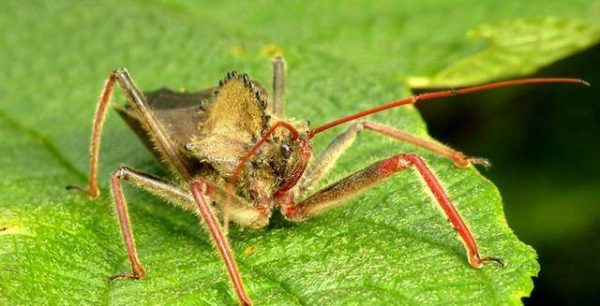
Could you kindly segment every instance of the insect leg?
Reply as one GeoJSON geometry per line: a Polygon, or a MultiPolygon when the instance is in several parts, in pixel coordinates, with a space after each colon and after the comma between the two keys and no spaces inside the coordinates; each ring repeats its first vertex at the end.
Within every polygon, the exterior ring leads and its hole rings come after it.
{"type": "MultiPolygon", "coordinates": [[[[205,199],[206,194],[213,195],[222,199],[225,195],[225,191],[217,186],[203,182],[192,184],[191,192],[160,179],[122,165],[113,174],[111,178],[111,184],[123,237],[133,273],[119,274],[110,277],[111,280],[118,278],[138,279],[144,276],[145,272],[143,267],[139,261],[126,202],[122,190],[120,181],[124,180],[185,209],[200,213],[204,220],[210,232],[225,263],[237,293],[244,305],[252,305],[246,294],[234,260],[226,239],[221,231],[216,218],[205,199]]],[[[258,209],[251,209],[246,205],[237,205],[240,200],[236,196],[233,216],[238,217],[242,220],[248,222],[247,226],[265,226],[268,219],[258,209]]]]}
{"type": "Polygon", "coordinates": [[[168,156],[165,160],[170,168],[183,177],[187,179],[191,179],[191,174],[183,161],[175,157],[179,156],[177,149],[168,138],[161,124],[159,124],[143,94],[138,88],[125,68],[121,68],[113,71],[119,83],[123,93],[132,107],[136,109],[141,117],[141,122],[146,125],[147,129],[152,136],[151,140],[155,143],[157,150],[163,153],[162,156],[168,156]]]}
{"type": "MultiPolygon", "coordinates": [[[[97,173],[102,129],[115,82],[118,82],[124,95],[132,107],[135,108],[141,117],[141,122],[146,125],[153,136],[152,139],[156,145],[158,150],[162,152],[164,156],[177,156],[176,148],[172,146],[161,126],[154,117],[150,108],[144,96],[134,83],[128,72],[124,67],[111,72],[105,84],[95,113],[92,130],[92,136],[90,148],[90,170],[89,185],[85,188],[81,188],[74,186],[67,186],[68,189],[80,189],[87,193],[91,198],[97,198],[99,194],[97,182],[97,173]]],[[[191,176],[187,167],[180,159],[176,158],[165,159],[174,170],[185,178],[190,178],[191,176]]]]}
{"type": "Polygon", "coordinates": [[[419,173],[427,187],[432,193],[436,201],[457,232],[467,252],[469,264],[475,268],[481,268],[483,264],[492,262],[503,265],[500,259],[492,257],[481,257],[475,240],[471,233],[437,179],[422,159],[418,155],[401,153],[375,163],[315,193],[298,204],[282,206],[282,214],[292,221],[301,221],[310,217],[316,215],[343,204],[345,199],[367,189],[369,187],[409,167],[414,167],[419,173]]]}
{"type": "Polygon", "coordinates": [[[138,279],[144,276],[145,272],[143,267],[139,261],[128,211],[127,204],[122,191],[121,184],[121,180],[127,181],[162,198],[179,205],[189,210],[194,208],[190,193],[177,186],[155,177],[135,170],[125,166],[121,166],[114,171],[111,177],[111,186],[121,229],[129,260],[131,264],[133,273],[129,274],[118,274],[110,277],[110,279],[121,278],[138,279]]]}
{"type": "Polygon", "coordinates": [[[284,111],[284,103],[285,81],[285,63],[283,57],[279,56],[275,56],[272,61],[273,65],[273,100],[271,109],[272,113],[278,117],[283,117],[284,111]]]}
{"type": "Polygon", "coordinates": [[[204,198],[204,196],[208,191],[208,185],[200,180],[196,180],[191,183],[191,190],[199,211],[205,222],[224,262],[231,280],[242,305],[252,305],[252,303],[246,292],[233,255],[228,243],[214,214],[204,198]]]}
{"type": "Polygon", "coordinates": [[[364,122],[364,128],[396,139],[405,142],[410,143],[416,146],[446,157],[452,160],[456,166],[462,168],[466,167],[470,164],[478,164],[489,168],[491,164],[487,159],[476,157],[466,157],[464,154],[449,147],[432,141],[423,139],[388,126],[371,122],[364,122]]]}
{"type": "Polygon", "coordinates": [[[78,189],[88,194],[92,198],[98,198],[99,192],[97,181],[97,172],[99,156],[100,142],[100,137],[103,125],[106,117],[107,109],[116,79],[116,75],[113,71],[106,80],[96,109],[92,126],[92,137],[89,152],[90,158],[89,183],[87,188],[83,188],[71,185],[67,186],[67,189],[78,189]]]}
{"type": "Polygon", "coordinates": [[[300,185],[300,192],[302,193],[315,184],[330,170],[341,155],[352,145],[355,140],[357,135],[364,129],[376,132],[400,141],[406,142],[435,153],[446,157],[452,160],[456,166],[463,168],[471,164],[481,164],[487,167],[491,164],[486,160],[481,158],[467,157],[462,153],[441,144],[428,140],[423,139],[388,126],[371,122],[358,122],[350,125],[348,129],[334,139],[309,167],[300,185]]]}
{"type": "Polygon", "coordinates": [[[311,187],[317,184],[331,169],[342,154],[347,151],[349,147],[353,144],[358,134],[363,128],[362,123],[354,123],[349,126],[346,131],[340,134],[334,139],[329,144],[315,159],[309,166],[301,180],[299,186],[299,193],[301,196],[311,187]]]}

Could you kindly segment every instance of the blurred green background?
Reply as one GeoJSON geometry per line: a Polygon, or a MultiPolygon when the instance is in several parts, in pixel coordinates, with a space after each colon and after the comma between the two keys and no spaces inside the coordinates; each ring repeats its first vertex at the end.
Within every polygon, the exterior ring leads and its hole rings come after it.
{"type": "Polygon", "coordinates": [[[568,305],[597,304],[600,300],[600,263],[597,259],[600,248],[600,117],[600,45],[562,60],[535,73],[539,77],[562,76],[580,77],[591,83],[592,87],[586,90],[570,90],[561,86],[517,88],[462,97],[419,106],[433,136],[466,152],[491,159],[495,166],[483,173],[492,180],[501,191],[509,224],[521,239],[535,248],[542,268],[531,298],[525,299],[526,304],[537,305],[563,304],[568,305]]]}
{"type": "MultiPolygon", "coordinates": [[[[599,40],[600,1],[367,1],[310,3],[303,1],[266,1],[213,3],[189,1],[6,1],[0,2],[0,99],[0,115],[6,125],[20,124],[19,129],[50,149],[65,169],[45,169],[40,183],[66,177],[83,181],[90,119],[100,86],[110,69],[126,64],[138,82],[150,88],[186,86],[192,88],[216,82],[216,77],[236,67],[252,73],[260,80],[269,80],[270,69],[266,63],[274,49],[282,48],[290,63],[289,101],[314,102],[323,108],[295,107],[300,117],[315,118],[337,111],[342,102],[362,108],[407,94],[406,82],[425,86],[461,84],[526,75],[544,66],[535,76],[570,76],[584,78],[593,84],[591,88],[561,85],[522,87],[472,95],[419,105],[432,136],[468,154],[490,158],[496,166],[482,173],[498,186],[503,196],[508,221],[519,237],[538,251],[541,271],[531,298],[525,300],[531,304],[597,304],[600,291],[600,264],[595,258],[600,250],[600,226],[599,127],[600,47],[582,50],[599,40]],[[520,41],[520,37],[550,42],[538,45],[520,41]],[[480,62],[463,62],[474,54],[484,56],[480,62]],[[471,32],[479,33],[479,39],[468,38],[471,32]],[[495,39],[512,44],[495,45],[495,39]],[[311,100],[318,94],[324,102],[311,100]]],[[[141,168],[157,165],[114,115],[107,123],[108,138],[121,145],[104,151],[101,175],[104,179],[115,166],[123,161],[141,168]]],[[[83,201],[52,186],[37,186],[20,173],[36,177],[36,152],[27,154],[27,163],[13,165],[10,159],[12,173],[1,174],[14,180],[7,188],[15,193],[1,196],[6,203],[38,202],[31,189],[46,195],[54,192],[61,201],[83,201]]],[[[115,257],[111,263],[100,262],[98,266],[110,270],[121,261],[115,257]]],[[[122,254],[121,245],[114,245],[106,254],[122,254]]],[[[109,227],[109,236],[119,236],[113,223],[109,227]]],[[[25,139],[16,144],[30,145],[25,139]]]]}

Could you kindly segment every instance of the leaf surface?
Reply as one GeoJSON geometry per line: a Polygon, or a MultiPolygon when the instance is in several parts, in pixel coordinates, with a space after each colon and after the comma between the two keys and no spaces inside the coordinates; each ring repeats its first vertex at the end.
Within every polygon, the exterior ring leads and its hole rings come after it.
{"type": "MultiPolygon", "coordinates": [[[[65,185],[86,182],[89,129],[99,91],[110,70],[125,64],[140,87],[150,90],[164,86],[194,90],[212,86],[230,70],[245,71],[267,86],[270,82],[270,56],[277,51],[285,53],[288,66],[286,109],[288,116],[310,119],[314,126],[337,117],[411,94],[406,81],[418,77],[429,85],[459,85],[527,73],[598,41],[598,5],[588,1],[544,2],[466,1],[458,5],[433,1],[378,3],[366,1],[349,5],[344,1],[321,3],[263,1],[240,3],[192,3],[185,1],[123,1],[79,2],[6,1],[0,11],[1,48],[0,129],[0,304],[236,304],[236,298],[220,260],[198,219],[132,188],[125,188],[139,252],[148,274],[142,281],[118,281],[109,286],[107,276],[130,269],[123,247],[108,186],[109,173],[121,163],[163,175],[157,163],[117,116],[110,116],[104,131],[100,173],[102,197],[95,201],[63,189],[65,185]],[[504,26],[510,33],[524,20],[543,20],[525,24],[534,33],[544,33],[548,16],[570,26],[550,28],[554,37],[569,37],[570,43],[562,40],[546,55],[547,48],[529,49],[530,57],[544,59],[525,63],[508,61],[500,70],[471,68],[479,64],[498,67],[497,55],[519,57],[509,45],[486,47],[465,40],[467,32],[502,36],[504,26]]],[[[250,294],[258,305],[471,304],[516,304],[533,289],[531,279],[539,270],[534,250],[517,239],[505,222],[500,195],[494,186],[473,168],[459,169],[443,158],[366,132],[362,133],[353,149],[345,155],[324,185],[393,153],[409,151],[421,153],[437,174],[479,242],[482,254],[505,258],[507,267],[487,266],[477,271],[468,266],[462,245],[436,208],[413,170],[402,173],[327,214],[293,226],[278,221],[271,228],[253,231],[232,228],[229,237],[250,294]]],[[[407,106],[372,118],[427,138],[425,124],[415,109],[407,106]]],[[[316,138],[316,151],[322,149],[341,127],[316,138]]],[[[116,104],[124,101],[117,92],[116,104]]]]}

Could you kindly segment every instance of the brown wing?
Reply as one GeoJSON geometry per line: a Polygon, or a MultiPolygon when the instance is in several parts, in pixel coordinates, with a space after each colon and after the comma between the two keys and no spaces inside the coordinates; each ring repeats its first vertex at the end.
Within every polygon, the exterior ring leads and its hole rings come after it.
{"type": "Polygon", "coordinates": [[[162,126],[172,146],[176,148],[176,152],[175,156],[164,156],[156,149],[146,126],[142,121],[140,116],[135,109],[128,104],[121,107],[114,107],[121,116],[136,133],[146,146],[164,165],[168,166],[164,159],[179,159],[192,174],[198,172],[197,161],[188,152],[184,147],[198,130],[199,124],[204,121],[206,116],[205,108],[213,98],[217,88],[211,88],[198,92],[193,93],[175,92],[165,88],[164,88],[145,94],[146,100],[156,119],[162,126]]]}

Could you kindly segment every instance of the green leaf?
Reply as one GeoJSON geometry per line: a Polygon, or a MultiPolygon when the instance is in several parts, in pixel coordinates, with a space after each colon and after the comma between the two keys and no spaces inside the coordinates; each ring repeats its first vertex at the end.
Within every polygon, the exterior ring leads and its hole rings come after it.
{"type": "Polygon", "coordinates": [[[408,84],[413,87],[441,87],[462,86],[486,82],[497,79],[529,74],[546,65],[564,57],[591,46],[600,39],[600,25],[579,20],[548,17],[529,20],[513,20],[497,24],[484,25],[468,32],[469,38],[476,41],[481,40],[489,41],[488,46],[479,52],[458,61],[447,68],[430,77],[407,77],[408,84]]]}
{"type": "MultiPolygon", "coordinates": [[[[433,76],[478,52],[462,39],[468,31],[485,25],[554,16],[559,20],[575,19],[597,24],[598,7],[583,0],[561,3],[488,1],[457,4],[432,1],[381,3],[357,2],[350,6],[346,1],[320,3],[263,1],[238,3],[143,2],[5,1],[0,12],[1,48],[0,131],[0,304],[236,304],[236,298],[219,258],[198,219],[132,188],[125,189],[139,253],[149,275],[142,280],[107,283],[107,276],[130,270],[121,239],[108,186],[109,173],[121,163],[163,175],[156,162],[117,116],[110,116],[104,131],[100,176],[103,195],[96,202],[64,189],[64,185],[85,182],[91,119],[102,83],[110,70],[125,64],[143,89],[163,87],[198,89],[214,85],[229,70],[245,71],[266,85],[270,83],[270,53],[282,49],[288,63],[286,110],[292,117],[309,119],[315,124],[410,94],[407,85],[396,81],[400,72],[403,76],[433,76]]],[[[368,133],[362,133],[352,151],[345,155],[323,186],[372,162],[398,152],[411,151],[421,153],[442,182],[475,235],[483,254],[506,259],[506,268],[487,266],[477,271],[468,266],[461,242],[435,207],[416,174],[408,170],[326,214],[295,226],[276,221],[270,228],[259,230],[230,229],[230,240],[250,294],[258,305],[319,304],[516,304],[533,289],[531,279],[539,270],[534,251],[517,239],[505,222],[499,191],[473,168],[458,169],[441,157],[368,133]]],[[[406,107],[372,117],[378,121],[427,138],[425,125],[414,108],[406,107]]],[[[501,75],[527,73],[578,49],[567,46],[541,62],[531,63],[533,68],[506,72],[501,75]]],[[[315,151],[319,151],[341,128],[316,138],[315,151]]],[[[573,41],[598,41],[584,30],[572,32],[573,41]]],[[[458,71],[452,81],[473,82],[458,71]]],[[[479,81],[501,76],[477,72],[479,81]]],[[[116,103],[124,103],[117,92],[116,103]]]]}

